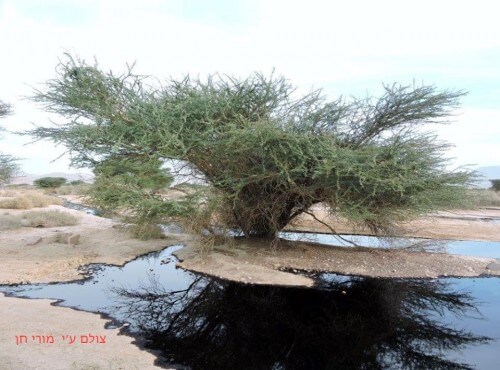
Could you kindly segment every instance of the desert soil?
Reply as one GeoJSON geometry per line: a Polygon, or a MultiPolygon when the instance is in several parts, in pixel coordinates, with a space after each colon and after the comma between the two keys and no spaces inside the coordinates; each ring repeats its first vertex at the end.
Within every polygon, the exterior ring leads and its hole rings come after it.
{"type": "MultiPolygon", "coordinates": [[[[133,338],[119,334],[117,330],[103,329],[107,320],[95,314],[78,311],[69,308],[52,306],[48,300],[31,300],[7,297],[0,294],[0,370],[47,369],[76,369],[80,370],[119,369],[158,369],[154,364],[156,357],[132,344],[133,338]],[[68,345],[67,341],[60,340],[63,335],[89,335],[106,335],[106,344],[95,345],[76,343],[68,345]],[[30,338],[37,335],[51,335],[56,339],[54,344],[40,344],[30,338]],[[16,335],[26,335],[29,339],[28,344],[16,344],[16,335]]],[[[0,232],[0,284],[31,283],[58,281],[66,281],[83,278],[77,268],[89,263],[104,263],[122,265],[138,256],[182,241],[182,237],[173,235],[166,239],[143,241],[131,238],[116,221],[53,205],[39,210],[55,209],[76,215],[79,219],[79,225],[53,228],[25,228],[0,232]],[[68,238],[79,235],[77,244],[67,243],[68,238]]],[[[21,213],[21,210],[7,210],[11,214],[21,213]]]]}
{"type": "MultiPolygon", "coordinates": [[[[53,228],[24,228],[0,232],[0,284],[66,281],[82,278],[78,268],[88,263],[105,263],[121,265],[139,255],[161,249],[168,245],[182,243],[187,247],[178,252],[181,267],[211,275],[247,283],[310,286],[315,282],[305,274],[297,274],[297,270],[322,271],[371,276],[401,277],[472,276],[498,274],[498,270],[485,268],[496,260],[402,251],[328,247],[306,243],[281,242],[271,248],[269,241],[237,242],[216,247],[209,253],[198,248],[199,240],[189,235],[167,235],[166,239],[142,241],[131,238],[116,221],[57,206],[51,206],[47,209],[56,209],[76,215],[79,219],[79,225],[53,228]]],[[[154,356],[131,344],[132,338],[118,334],[118,330],[104,330],[105,319],[97,315],[54,306],[47,300],[28,300],[0,296],[0,369],[143,369],[154,368],[154,356]],[[52,336],[94,333],[107,336],[107,343],[101,346],[67,345],[58,342],[49,345],[31,343],[16,346],[15,335],[52,335],[52,336]]],[[[441,213],[408,225],[408,234],[425,237],[500,241],[500,209],[453,214],[441,213]]],[[[291,230],[326,231],[322,225],[310,217],[304,217],[290,226],[291,230]]],[[[347,225],[337,223],[337,232],[353,232],[347,225]]],[[[324,209],[318,208],[314,211],[320,219],[328,217],[324,209]]],[[[20,210],[7,210],[12,214],[24,212],[20,210]]],[[[367,230],[353,230],[365,234],[367,230]]]]}

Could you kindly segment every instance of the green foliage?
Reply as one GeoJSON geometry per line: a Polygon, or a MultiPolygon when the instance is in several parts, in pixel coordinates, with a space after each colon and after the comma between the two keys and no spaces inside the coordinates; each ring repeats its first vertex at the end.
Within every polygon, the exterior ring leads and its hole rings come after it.
{"type": "Polygon", "coordinates": [[[115,155],[107,158],[94,166],[94,172],[98,182],[102,178],[108,179],[112,178],[121,183],[155,191],[170,185],[173,179],[168,175],[167,171],[161,169],[161,162],[157,159],[144,156],[119,156],[115,155]]]}
{"type": "Polygon", "coordinates": [[[500,192],[500,179],[493,179],[489,181],[493,184],[492,185],[490,189],[498,192],[499,190],[500,192]]]}
{"type": "Polygon", "coordinates": [[[69,182],[69,185],[85,185],[86,183],[82,180],[76,180],[69,182]]]}
{"type": "Polygon", "coordinates": [[[95,179],[90,191],[91,202],[95,206],[109,212],[122,211],[128,215],[128,221],[144,224],[144,228],[139,228],[136,234],[142,238],[154,228],[149,226],[164,219],[164,216],[178,216],[188,211],[180,202],[168,202],[163,200],[159,190],[169,186],[173,179],[166,170],[161,168],[161,162],[157,159],[146,156],[137,156],[111,155],[94,166],[95,179]]]}
{"type": "Polygon", "coordinates": [[[395,223],[438,208],[450,208],[460,205],[463,198],[463,186],[471,180],[471,172],[447,170],[444,152],[448,146],[420,128],[426,124],[444,121],[457,106],[463,92],[437,91],[433,86],[385,86],[384,94],[378,98],[327,100],[319,90],[300,97],[295,96],[294,89],[285,78],[255,74],[244,80],[223,76],[213,76],[204,81],[188,77],[179,81],[171,80],[159,88],[154,88],[130,70],[121,75],[101,71],[98,67],[68,56],[58,67],[58,77],[47,82],[45,90],[36,92],[35,100],[44,104],[47,110],[68,117],[68,124],[55,127],[39,127],[27,133],[38,139],[48,139],[67,146],[72,155],[73,165],[93,167],[97,176],[93,197],[106,205],[118,204],[139,219],[150,222],[168,217],[195,219],[206,218],[198,224],[241,229],[246,236],[273,236],[295,217],[319,202],[328,204],[332,211],[375,230],[386,230],[395,223]],[[210,185],[197,190],[195,194],[177,201],[166,200],[144,189],[153,187],[140,172],[143,165],[156,166],[166,160],[181,160],[210,185]],[[197,206],[201,198],[206,206],[197,206]],[[123,160],[128,170],[121,170],[123,160]]]}
{"type": "Polygon", "coordinates": [[[19,172],[19,166],[15,157],[7,155],[0,153],[0,185],[8,184],[12,178],[19,172]]]}
{"type": "Polygon", "coordinates": [[[44,177],[34,181],[34,185],[38,188],[46,189],[47,188],[56,188],[61,186],[65,184],[67,180],[65,178],[61,177],[44,177]]]}

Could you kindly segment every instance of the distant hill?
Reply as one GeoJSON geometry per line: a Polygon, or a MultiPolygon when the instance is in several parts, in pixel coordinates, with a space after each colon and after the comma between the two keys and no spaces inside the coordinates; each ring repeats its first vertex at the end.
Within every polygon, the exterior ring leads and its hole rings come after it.
{"type": "Polygon", "coordinates": [[[482,188],[487,188],[491,187],[491,182],[488,180],[493,179],[500,179],[500,166],[485,166],[483,167],[479,167],[475,169],[478,172],[485,178],[479,182],[479,186],[482,188]]]}
{"type": "Polygon", "coordinates": [[[23,176],[14,177],[10,183],[13,184],[24,184],[33,185],[33,182],[38,179],[44,177],[61,177],[66,178],[68,182],[80,180],[87,182],[93,182],[93,174],[83,173],[70,173],[56,172],[54,173],[43,174],[41,175],[27,174],[23,176]]]}

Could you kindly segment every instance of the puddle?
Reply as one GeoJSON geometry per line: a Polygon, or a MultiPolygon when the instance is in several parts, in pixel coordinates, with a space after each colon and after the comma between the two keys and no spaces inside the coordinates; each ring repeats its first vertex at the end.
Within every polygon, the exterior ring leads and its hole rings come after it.
{"type": "Polygon", "coordinates": [[[79,282],[0,287],[0,291],[13,296],[62,300],[59,305],[106,314],[115,320],[115,325],[129,324],[129,331],[142,339],[148,348],[159,349],[169,361],[186,365],[194,369],[365,369],[422,368],[443,369],[476,367],[483,369],[497,369],[500,340],[500,278],[415,280],[401,279],[379,279],[323,274],[318,282],[318,289],[290,288],[246,285],[209,278],[176,268],[172,252],[182,246],[176,245],[138,258],[121,267],[104,265],[89,265],[87,271],[91,277],[79,282]]]}
{"type": "Polygon", "coordinates": [[[102,213],[99,209],[90,207],[88,206],[77,203],[72,202],[65,200],[63,204],[64,207],[71,209],[82,211],[88,214],[97,215],[95,216],[100,216],[103,214],[102,213]]]}
{"type": "Polygon", "coordinates": [[[439,240],[419,238],[407,238],[379,237],[363,235],[340,235],[340,238],[332,234],[304,233],[292,232],[282,232],[278,235],[283,239],[295,241],[299,240],[327,245],[350,247],[355,243],[360,246],[378,248],[405,248],[411,250],[423,251],[439,253],[447,253],[468,256],[472,256],[494,258],[500,258],[500,242],[484,241],[467,241],[439,240]]]}

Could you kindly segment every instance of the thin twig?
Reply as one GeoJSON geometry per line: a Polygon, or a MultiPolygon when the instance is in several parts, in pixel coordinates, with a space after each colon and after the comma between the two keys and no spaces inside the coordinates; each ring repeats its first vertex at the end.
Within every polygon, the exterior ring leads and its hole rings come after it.
{"type": "Polygon", "coordinates": [[[360,247],[359,245],[354,242],[344,238],[339,235],[339,233],[334,230],[331,226],[327,224],[323,221],[317,218],[313,213],[308,211],[304,211],[304,212],[312,217],[317,221],[328,228],[334,235],[334,237],[335,237],[356,247],[360,247]]]}

